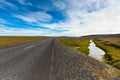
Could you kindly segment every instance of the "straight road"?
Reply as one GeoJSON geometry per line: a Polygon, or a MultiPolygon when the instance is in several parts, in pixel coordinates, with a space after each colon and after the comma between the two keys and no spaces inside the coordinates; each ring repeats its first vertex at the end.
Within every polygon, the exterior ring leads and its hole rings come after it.
{"type": "Polygon", "coordinates": [[[50,69],[52,57],[51,58],[53,51],[52,52],[54,44],[54,39],[46,39],[48,40],[44,40],[28,43],[19,45],[7,48],[1,49],[0,52],[0,80],[49,80],[50,73],[50,69]]]}
{"type": "Polygon", "coordinates": [[[109,67],[101,62],[94,59],[83,54],[79,53],[72,49],[62,44],[58,41],[53,38],[51,38],[49,39],[27,43],[11,47],[0,49],[0,80],[120,80],[120,75],[118,74],[114,74],[113,71],[116,71],[120,73],[120,71],[117,70],[112,68],[109,65],[109,67]]]}

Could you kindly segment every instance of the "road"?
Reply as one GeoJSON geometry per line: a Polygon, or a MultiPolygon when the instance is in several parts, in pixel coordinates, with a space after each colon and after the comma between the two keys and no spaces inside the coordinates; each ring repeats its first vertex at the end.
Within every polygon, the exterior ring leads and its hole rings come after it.
{"type": "Polygon", "coordinates": [[[0,51],[0,80],[99,80],[99,77],[101,77],[101,80],[120,80],[120,76],[116,75],[113,75],[106,72],[107,73],[102,72],[106,69],[108,69],[108,67],[102,63],[92,58],[85,55],[79,53],[70,48],[65,46],[55,39],[54,38],[50,38],[45,40],[37,41],[29,43],[22,44],[6,48],[1,48],[0,51]]]}
{"type": "Polygon", "coordinates": [[[54,43],[53,45],[54,40],[52,39],[48,39],[46,40],[33,42],[24,44],[11,47],[2,49],[0,51],[0,80],[39,80],[37,79],[48,80],[49,78],[50,72],[51,58],[53,50],[52,47],[53,49],[54,43]]]}

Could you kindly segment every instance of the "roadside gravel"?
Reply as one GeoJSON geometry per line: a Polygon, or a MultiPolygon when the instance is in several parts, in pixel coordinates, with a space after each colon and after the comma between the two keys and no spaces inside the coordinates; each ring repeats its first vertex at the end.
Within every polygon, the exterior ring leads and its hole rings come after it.
{"type": "Polygon", "coordinates": [[[109,67],[105,64],[92,58],[78,52],[77,52],[70,48],[62,44],[56,40],[54,42],[54,50],[52,64],[50,79],[51,80],[120,80],[120,76],[119,74],[120,72],[116,69],[111,68],[113,67],[109,67]]]}

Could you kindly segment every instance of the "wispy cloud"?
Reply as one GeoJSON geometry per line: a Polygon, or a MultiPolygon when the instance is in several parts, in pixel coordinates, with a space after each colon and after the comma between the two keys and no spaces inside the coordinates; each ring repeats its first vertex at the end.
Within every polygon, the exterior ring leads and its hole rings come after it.
{"type": "MultiPolygon", "coordinates": [[[[9,22],[13,19],[16,21],[21,21],[21,19],[24,23],[23,26],[25,26],[27,27],[23,29],[23,28],[16,29],[15,27],[13,28],[8,27],[10,26],[6,26],[6,28],[0,29],[4,31],[1,31],[0,34],[7,34],[11,33],[11,35],[13,34],[20,35],[24,34],[25,35],[39,35],[64,36],[78,36],[94,34],[105,34],[116,33],[120,33],[120,0],[61,0],[51,0],[40,3],[40,1],[33,3],[33,1],[31,0],[31,2],[27,0],[18,0],[20,4],[20,10],[18,10],[16,14],[16,11],[13,16],[9,15],[14,18],[11,19],[10,20],[7,16],[5,20],[2,18],[0,18],[0,22],[2,23],[6,23],[7,19],[9,19],[9,22]],[[24,24],[29,24],[29,26],[32,26],[32,29],[28,27],[25,25],[24,24]],[[64,16],[64,20],[60,17],[64,16]],[[53,2],[51,3],[45,4],[48,2],[53,2]],[[58,22],[54,20],[58,19],[58,22]],[[60,14],[62,15],[57,15],[60,14]],[[37,29],[36,27],[37,25],[37,29]]],[[[14,6],[15,4],[8,2],[4,0],[1,0],[0,3],[0,7],[1,9],[1,5],[5,4],[8,6],[14,6]]],[[[19,24],[22,25],[21,23],[19,24]]],[[[18,24],[13,24],[16,25],[18,24]]]]}
{"type": "Polygon", "coordinates": [[[8,8],[9,7],[13,9],[17,9],[17,6],[5,0],[0,0],[0,2],[1,8],[5,9],[7,7],[8,8]]]}
{"type": "Polygon", "coordinates": [[[1,18],[0,19],[0,23],[7,23],[7,21],[1,18]]]}
{"type": "Polygon", "coordinates": [[[8,2],[5,0],[1,0],[0,3],[5,4],[10,6],[14,6],[12,3],[8,2]]]}
{"type": "Polygon", "coordinates": [[[33,23],[31,22],[38,22],[36,23],[43,22],[49,22],[52,18],[53,17],[48,14],[44,12],[39,11],[37,12],[31,12],[27,13],[24,15],[16,15],[14,16],[27,22],[33,23]]]}
{"type": "Polygon", "coordinates": [[[27,0],[18,0],[18,2],[22,5],[27,5],[32,6],[32,3],[30,2],[25,1],[27,0]]]}
{"type": "MultiPolygon", "coordinates": [[[[64,35],[79,36],[83,35],[98,34],[102,34],[119,33],[120,31],[120,26],[119,28],[120,24],[119,25],[120,18],[120,14],[119,16],[120,10],[120,1],[118,0],[113,0],[115,1],[109,0],[88,0],[84,1],[80,0],[74,0],[70,1],[66,3],[67,9],[65,11],[67,15],[68,20],[65,22],[64,22],[61,24],[60,23],[56,23],[56,27],[57,27],[61,26],[61,28],[62,28],[66,27],[65,26],[67,26],[67,30],[69,31],[62,33],[60,33],[64,35]],[[61,25],[64,24],[64,25],[64,27],[61,25]],[[92,5],[94,4],[95,6],[92,5]],[[92,9],[93,8],[95,9],[92,9]],[[91,10],[93,11],[90,11],[91,10]]],[[[49,25],[49,26],[53,27],[51,26],[55,27],[55,25],[49,25]]]]}
{"type": "Polygon", "coordinates": [[[32,23],[32,22],[36,22],[36,19],[33,19],[29,17],[21,15],[15,15],[15,17],[16,17],[23,20],[24,21],[32,23]]]}
{"type": "Polygon", "coordinates": [[[41,36],[39,35],[46,36],[54,36],[59,35],[59,32],[55,31],[52,31],[48,29],[34,28],[26,28],[28,29],[24,28],[16,28],[18,29],[14,28],[11,28],[4,25],[0,25],[1,29],[0,27],[0,35],[3,35],[14,36],[12,35],[17,36],[31,36],[29,35],[34,36],[41,36]],[[54,33],[57,32],[57,34],[54,33]]]}
{"type": "Polygon", "coordinates": [[[53,3],[54,6],[59,9],[64,10],[66,7],[65,3],[63,1],[57,0],[58,1],[55,0],[53,3]]]}

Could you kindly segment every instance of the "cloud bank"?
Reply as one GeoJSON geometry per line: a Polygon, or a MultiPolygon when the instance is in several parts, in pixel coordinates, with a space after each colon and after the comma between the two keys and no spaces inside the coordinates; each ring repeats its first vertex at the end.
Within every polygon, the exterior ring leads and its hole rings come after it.
{"type": "MultiPolygon", "coordinates": [[[[16,12],[18,13],[15,13],[11,12],[11,14],[13,17],[12,19],[16,21],[16,23],[19,23],[20,21],[24,23],[23,25],[27,27],[22,28],[20,27],[18,28],[11,26],[5,24],[13,24],[6,19],[0,17],[1,26],[5,26],[6,28],[1,27],[0,32],[1,35],[9,35],[10,32],[12,36],[13,35],[30,35],[35,36],[33,35],[56,36],[79,36],[95,34],[111,34],[120,33],[120,1],[118,0],[68,0],[62,0],[64,1],[58,0],[51,0],[42,3],[36,2],[37,5],[35,5],[32,1],[34,0],[27,1],[29,0],[19,0],[18,3],[23,6],[20,6],[23,8],[19,8],[16,12]],[[19,12],[18,10],[22,10],[22,12],[19,12]]],[[[12,6],[9,4],[15,5],[16,7],[15,3],[5,1],[5,0],[1,1],[0,0],[0,4],[5,4],[9,3],[8,6],[12,6]]],[[[2,8],[0,8],[1,9],[5,8],[3,5],[2,8]]],[[[19,24],[14,24],[17,25],[19,24]]],[[[38,0],[40,1],[42,0],[38,0]]]]}

